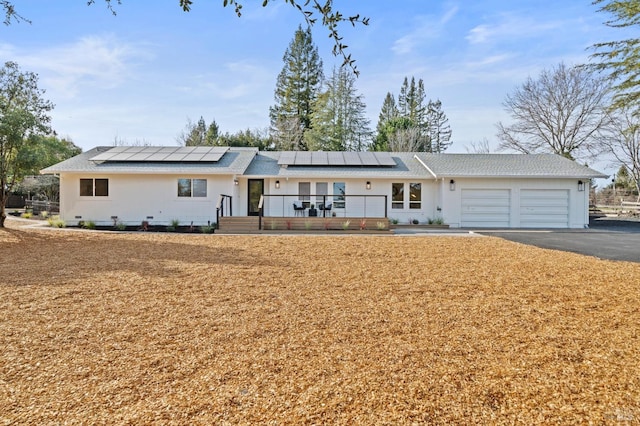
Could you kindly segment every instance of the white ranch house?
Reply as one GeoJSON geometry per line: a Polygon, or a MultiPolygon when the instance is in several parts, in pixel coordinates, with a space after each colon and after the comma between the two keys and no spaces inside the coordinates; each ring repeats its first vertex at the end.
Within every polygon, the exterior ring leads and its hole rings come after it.
{"type": "Polygon", "coordinates": [[[430,219],[440,219],[451,227],[488,228],[583,228],[588,226],[589,184],[591,178],[607,177],[601,173],[557,155],[487,154],[454,154],[345,152],[261,151],[251,148],[219,147],[98,147],[45,169],[41,173],[60,175],[60,217],[69,225],[91,220],[98,225],[110,225],[117,221],[130,225],[138,225],[143,221],[164,226],[176,219],[183,224],[203,225],[216,222],[221,216],[274,218],[334,216],[340,218],[384,218],[406,223],[414,219],[424,224],[430,219]]]}

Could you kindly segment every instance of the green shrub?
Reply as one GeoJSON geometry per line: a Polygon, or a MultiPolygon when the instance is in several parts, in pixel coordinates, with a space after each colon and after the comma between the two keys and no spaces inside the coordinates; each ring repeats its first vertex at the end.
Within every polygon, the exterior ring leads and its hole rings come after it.
{"type": "Polygon", "coordinates": [[[342,225],[343,230],[348,230],[350,225],[350,221],[348,220],[347,220],[343,222],[342,225]]]}
{"type": "Polygon", "coordinates": [[[174,230],[179,227],[180,223],[179,219],[172,219],[169,226],[174,228],[174,230]]]}
{"type": "Polygon", "coordinates": [[[312,223],[312,222],[308,220],[304,222],[304,226],[307,231],[311,229],[312,223]]]}
{"type": "Polygon", "coordinates": [[[117,221],[115,224],[114,228],[119,231],[123,231],[126,230],[126,224],[120,221],[117,221]]]}
{"type": "Polygon", "coordinates": [[[430,218],[429,217],[428,224],[433,225],[442,225],[444,224],[444,220],[441,218],[436,218],[432,219],[430,218]]]}
{"type": "Polygon", "coordinates": [[[396,218],[391,218],[390,221],[393,225],[397,225],[399,222],[400,221],[396,218]]]}
{"type": "Polygon", "coordinates": [[[33,217],[31,216],[33,216],[31,212],[26,212],[21,215],[22,218],[29,219],[33,217]]]}
{"type": "Polygon", "coordinates": [[[40,215],[42,219],[47,219],[49,217],[49,213],[46,211],[42,211],[41,210],[40,215]]]}
{"type": "Polygon", "coordinates": [[[215,227],[215,225],[204,225],[200,227],[200,231],[205,234],[209,234],[214,233],[215,227]]]}
{"type": "Polygon", "coordinates": [[[65,223],[64,221],[60,219],[60,217],[56,215],[57,216],[50,216],[46,219],[50,227],[63,228],[67,225],[65,223]]]}
{"type": "Polygon", "coordinates": [[[378,221],[376,224],[378,230],[383,231],[381,230],[386,230],[386,223],[381,221],[378,221]]]}
{"type": "Polygon", "coordinates": [[[83,227],[83,228],[92,230],[96,228],[96,225],[94,221],[85,221],[83,227]]]}

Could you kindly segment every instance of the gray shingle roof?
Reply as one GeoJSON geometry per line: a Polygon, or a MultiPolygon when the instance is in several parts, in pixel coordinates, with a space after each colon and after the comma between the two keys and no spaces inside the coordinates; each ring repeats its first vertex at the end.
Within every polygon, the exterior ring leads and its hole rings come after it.
{"type": "Polygon", "coordinates": [[[389,178],[408,179],[413,178],[490,177],[525,178],[531,177],[546,178],[576,178],[583,179],[608,177],[606,175],[560,156],[551,154],[436,154],[403,152],[390,154],[396,166],[291,166],[283,167],[277,163],[286,152],[265,151],[261,152],[256,148],[231,147],[217,163],[106,162],[101,164],[90,159],[113,147],[98,147],[42,170],[42,173],[76,172],[81,173],[174,174],[174,173],[243,175],[248,177],[265,178],[271,177],[290,178],[389,178]]]}
{"type": "Polygon", "coordinates": [[[437,177],[503,177],[524,178],[529,177],[552,178],[556,177],[571,178],[603,178],[608,176],[597,171],[558,155],[550,154],[439,154],[419,153],[417,154],[437,177]]]}

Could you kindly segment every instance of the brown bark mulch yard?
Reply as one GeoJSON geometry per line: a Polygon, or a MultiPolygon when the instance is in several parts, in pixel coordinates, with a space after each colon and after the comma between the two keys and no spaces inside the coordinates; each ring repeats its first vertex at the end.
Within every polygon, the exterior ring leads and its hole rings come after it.
{"type": "Polygon", "coordinates": [[[27,229],[8,222],[14,228],[0,231],[0,424],[423,424],[552,423],[637,424],[640,420],[640,264],[606,261],[579,255],[535,248],[489,237],[251,236],[98,233],[27,229]]]}

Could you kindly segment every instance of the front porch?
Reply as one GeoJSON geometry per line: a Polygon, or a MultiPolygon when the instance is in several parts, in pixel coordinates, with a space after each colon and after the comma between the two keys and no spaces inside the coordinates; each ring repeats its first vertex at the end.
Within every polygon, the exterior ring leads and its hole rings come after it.
{"type": "Polygon", "coordinates": [[[234,216],[232,208],[233,202],[232,197],[221,194],[216,213],[219,233],[249,233],[279,231],[388,231],[390,223],[387,214],[387,195],[349,195],[345,194],[335,195],[297,194],[277,195],[261,194],[253,203],[249,202],[249,216],[234,216]]]}

